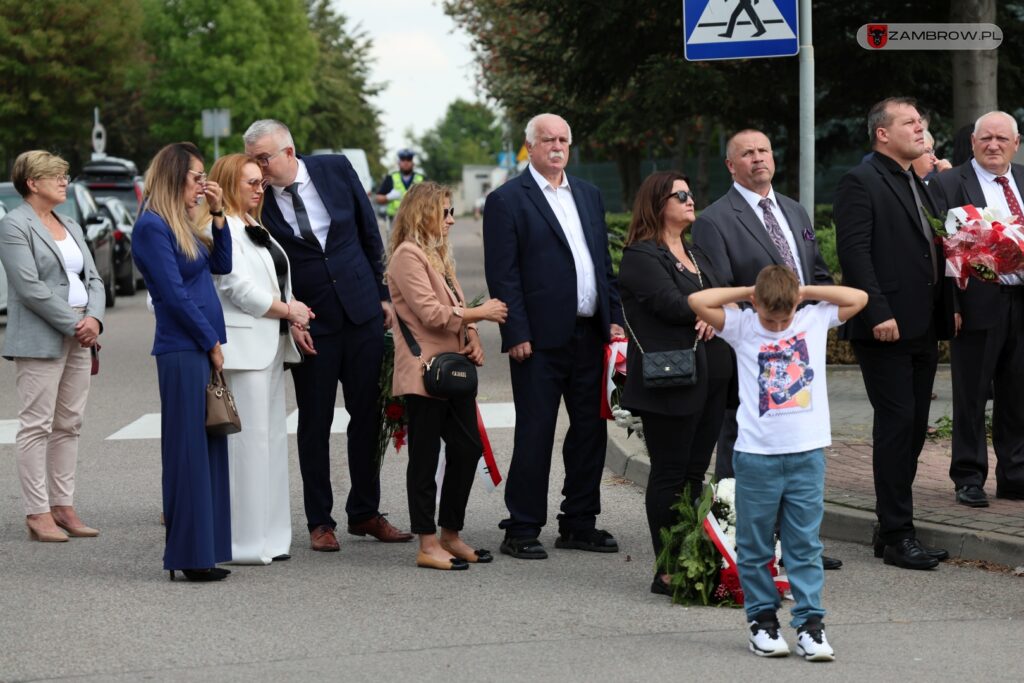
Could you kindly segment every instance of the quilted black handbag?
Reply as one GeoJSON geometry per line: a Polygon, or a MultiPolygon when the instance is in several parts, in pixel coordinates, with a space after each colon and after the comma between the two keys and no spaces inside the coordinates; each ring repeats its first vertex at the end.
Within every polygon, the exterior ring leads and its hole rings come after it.
{"type": "Polygon", "coordinates": [[[432,396],[439,398],[456,398],[476,395],[478,384],[477,368],[465,355],[454,352],[441,353],[426,361],[422,357],[422,350],[404,322],[398,318],[400,328],[410,350],[419,360],[423,367],[425,391],[432,396]]]}
{"type": "MultiPolygon", "coordinates": [[[[700,338],[696,337],[692,348],[662,351],[645,352],[625,317],[625,309],[623,309],[623,318],[630,335],[642,355],[642,372],[643,386],[649,389],[691,386],[697,383],[696,351],[700,338]]],[[[702,289],[703,282],[699,267],[695,259],[691,256],[702,289]]]]}

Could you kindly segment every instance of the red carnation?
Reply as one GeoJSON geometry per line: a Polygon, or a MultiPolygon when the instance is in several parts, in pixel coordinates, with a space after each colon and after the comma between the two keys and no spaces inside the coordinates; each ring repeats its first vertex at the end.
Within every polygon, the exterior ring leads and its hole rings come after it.
{"type": "Polygon", "coordinates": [[[396,422],[400,421],[404,416],[404,406],[401,404],[396,402],[388,404],[385,408],[385,416],[390,420],[396,422]]]}

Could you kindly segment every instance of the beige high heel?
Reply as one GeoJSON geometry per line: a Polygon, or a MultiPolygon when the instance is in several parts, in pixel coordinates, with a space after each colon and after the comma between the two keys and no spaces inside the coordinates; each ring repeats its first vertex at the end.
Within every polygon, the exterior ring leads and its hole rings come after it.
{"type": "Polygon", "coordinates": [[[99,535],[99,530],[84,525],[80,527],[71,527],[55,517],[54,520],[56,525],[67,532],[67,534],[73,537],[95,537],[99,535]]]}
{"type": "Polygon", "coordinates": [[[32,528],[26,519],[26,528],[28,532],[29,539],[41,542],[66,542],[69,540],[67,535],[58,531],[58,532],[41,531],[32,528]]]}

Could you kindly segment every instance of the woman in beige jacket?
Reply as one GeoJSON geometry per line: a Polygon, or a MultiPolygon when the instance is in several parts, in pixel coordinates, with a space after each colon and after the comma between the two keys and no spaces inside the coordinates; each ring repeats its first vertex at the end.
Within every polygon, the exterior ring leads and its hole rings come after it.
{"type": "Polygon", "coordinates": [[[387,280],[396,316],[394,322],[395,355],[392,394],[406,397],[409,437],[409,459],[407,485],[412,531],[420,536],[417,566],[439,569],[467,569],[469,563],[492,561],[490,552],[467,545],[460,537],[468,497],[482,449],[473,397],[443,399],[430,396],[423,385],[423,363],[442,352],[461,352],[480,367],[485,359],[475,323],[482,320],[505,322],[507,306],[495,298],[475,307],[466,307],[464,294],[455,276],[455,267],[448,239],[449,228],[455,223],[450,190],[431,181],[414,185],[404,197],[393,226],[388,252],[387,280]],[[439,508],[440,540],[434,520],[436,493],[435,473],[437,468],[441,438],[446,443],[446,463],[439,508]],[[423,352],[419,358],[413,355],[400,330],[398,319],[404,322],[423,352]]]}

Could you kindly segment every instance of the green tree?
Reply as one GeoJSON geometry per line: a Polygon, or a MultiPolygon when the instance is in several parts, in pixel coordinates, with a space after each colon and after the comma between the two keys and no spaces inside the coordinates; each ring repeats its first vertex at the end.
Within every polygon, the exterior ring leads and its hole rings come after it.
{"type": "Polygon", "coordinates": [[[307,0],[310,26],[319,48],[313,75],[314,100],[305,115],[310,125],[308,144],[310,148],[360,148],[366,151],[374,176],[384,171],[378,160],[384,155],[379,110],[368,101],[382,90],[383,85],[370,83],[370,51],[372,44],[364,32],[349,32],[346,18],[332,9],[330,0],[307,0]]]}
{"type": "Polygon", "coordinates": [[[135,0],[51,0],[43,3],[3,2],[0,6],[0,117],[0,153],[7,168],[19,152],[34,148],[46,148],[60,153],[76,167],[90,148],[90,132],[93,121],[93,106],[102,107],[124,89],[126,79],[139,54],[139,34],[143,15],[135,0]]]}
{"type": "Polygon", "coordinates": [[[481,103],[473,103],[458,99],[449,105],[445,115],[434,128],[427,131],[416,141],[423,152],[422,165],[427,176],[439,182],[452,183],[460,181],[462,176],[462,166],[469,164],[495,164],[497,154],[502,150],[502,130],[493,111],[481,103]]]}
{"type": "Polygon", "coordinates": [[[317,57],[317,44],[310,29],[304,0],[277,0],[269,3],[256,0],[234,0],[229,3],[211,3],[206,0],[142,0],[145,11],[144,37],[157,57],[142,89],[142,102],[149,116],[151,136],[161,144],[187,138],[196,142],[212,157],[212,140],[201,138],[201,110],[211,108],[231,109],[233,134],[221,142],[222,152],[242,150],[241,134],[253,119],[271,117],[284,121],[291,129],[298,148],[303,149],[314,126],[306,114],[314,100],[313,71],[317,57]]]}

